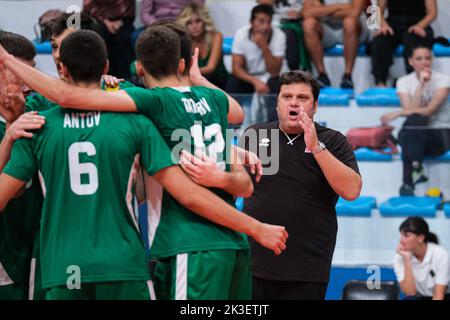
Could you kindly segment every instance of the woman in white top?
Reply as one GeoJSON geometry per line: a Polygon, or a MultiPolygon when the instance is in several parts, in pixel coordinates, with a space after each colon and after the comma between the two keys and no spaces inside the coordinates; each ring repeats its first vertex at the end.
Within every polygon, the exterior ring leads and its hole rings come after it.
{"type": "Polygon", "coordinates": [[[394,258],[394,270],[401,289],[407,298],[442,300],[450,298],[446,295],[449,279],[449,256],[447,250],[438,244],[438,240],[435,234],[430,232],[427,222],[422,217],[408,217],[400,226],[400,242],[397,248],[397,252],[394,258]]]}
{"type": "Polygon", "coordinates": [[[397,93],[400,98],[402,110],[388,113],[382,116],[381,121],[384,125],[401,116],[407,117],[399,134],[399,141],[402,148],[403,164],[403,184],[400,190],[400,195],[414,195],[414,185],[428,180],[423,171],[422,163],[426,155],[437,156],[450,149],[450,105],[448,100],[450,89],[450,76],[446,74],[432,70],[432,52],[430,48],[423,46],[417,46],[412,50],[408,62],[414,68],[413,72],[398,79],[397,84],[397,93]]]}

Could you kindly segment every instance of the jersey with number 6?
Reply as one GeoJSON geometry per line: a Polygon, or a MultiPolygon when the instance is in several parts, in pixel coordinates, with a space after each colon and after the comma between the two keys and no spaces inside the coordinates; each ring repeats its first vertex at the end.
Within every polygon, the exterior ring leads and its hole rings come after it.
{"type": "MultiPolygon", "coordinates": [[[[179,87],[175,88],[154,88],[150,90],[141,88],[126,88],[125,90],[134,101],[139,111],[148,116],[159,130],[175,156],[179,155],[180,149],[185,149],[193,153],[197,150],[201,150],[216,160],[217,165],[225,171],[230,169],[226,162],[227,151],[226,132],[228,125],[227,116],[229,107],[226,95],[219,90],[202,87],[179,87]]],[[[149,235],[152,258],[166,257],[188,252],[227,249],[245,249],[249,247],[246,236],[212,222],[190,211],[177,202],[171,195],[156,186],[147,184],[149,198],[149,235]]],[[[230,204],[234,205],[233,197],[222,190],[216,189],[210,189],[215,193],[230,204]]]]}
{"type": "Polygon", "coordinates": [[[169,149],[151,121],[142,115],[113,113],[83,112],[54,108],[41,114],[46,117],[46,125],[31,139],[22,139],[15,142],[10,161],[3,172],[19,180],[27,181],[38,169],[45,195],[42,213],[40,246],[43,287],[47,288],[61,285],[78,280],[82,282],[98,282],[148,280],[149,276],[146,252],[139,233],[132,202],[132,183],[136,173],[135,158],[139,153],[141,165],[151,175],[164,168],[173,165],[169,149]]]}

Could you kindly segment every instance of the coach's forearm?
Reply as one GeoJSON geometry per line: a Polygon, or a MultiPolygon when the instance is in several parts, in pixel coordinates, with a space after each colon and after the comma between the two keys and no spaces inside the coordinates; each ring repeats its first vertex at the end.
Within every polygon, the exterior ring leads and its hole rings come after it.
{"type": "Polygon", "coordinates": [[[327,149],[324,150],[315,155],[315,158],[323,172],[328,182],[332,188],[338,195],[347,200],[354,200],[359,197],[362,186],[362,181],[361,176],[352,169],[333,156],[327,149]]]}

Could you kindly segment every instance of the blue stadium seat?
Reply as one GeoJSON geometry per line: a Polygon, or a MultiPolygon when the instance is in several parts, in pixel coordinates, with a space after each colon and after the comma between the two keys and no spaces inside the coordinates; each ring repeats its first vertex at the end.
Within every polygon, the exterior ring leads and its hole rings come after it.
{"type": "Polygon", "coordinates": [[[450,203],[446,203],[445,205],[444,203],[443,209],[444,213],[446,216],[446,217],[450,218],[450,203]]]}
{"type": "MultiPolygon", "coordinates": [[[[355,150],[354,153],[356,157],[357,161],[391,161],[393,157],[392,154],[383,154],[372,149],[366,147],[362,147],[355,150]]],[[[389,152],[390,150],[391,149],[387,148],[382,151],[389,152]]]]}
{"type": "Polygon", "coordinates": [[[337,216],[347,216],[366,217],[370,217],[372,209],[376,207],[376,198],[369,196],[362,196],[357,199],[353,201],[348,201],[342,198],[339,199],[336,205],[336,212],[337,216]]]}
{"type": "MultiPolygon", "coordinates": [[[[447,56],[447,57],[450,56],[450,46],[448,47],[444,46],[441,44],[436,43],[435,45],[434,43],[433,50],[434,54],[436,57],[447,56]]],[[[450,39],[449,40],[450,42],[450,39]]]]}
{"type": "MultiPolygon", "coordinates": [[[[337,44],[324,50],[324,54],[327,56],[343,56],[344,49],[344,45],[342,44],[337,44]]],[[[358,56],[365,56],[366,54],[366,46],[365,44],[361,44],[358,48],[358,56]]]]}
{"type": "Polygon", "coordinates": [[[405,217],[412,216],[431,217],[435,217],[436,215],[437,208],[440,202],[440,198],[436,197],[418,197],[407,196],[403,197],[395,197],[391,198],[379,205],[380,215],[387,217],[405,217]]]}
{"type": "Polygon", "coordinates": [[[435,157],[426,157],[427,162],[428,161],[439,162],[450,162],[450,149],[443,154],[439,156],[435,157]]]}
{"type": "Polygon", "coordinates": [[[319,101],[319,106],[349,106],[349,102],[353,95],[353,89],[346,89],[326,87],[320,90],[319,101]]]}
{"type": "Polygon", "coordinates": [[[51,54],[52,51],[50,42],[48,41],[42,42],[42,43],[37,39],[36,39],[32,41],[35,47],[37,55],[38,54],[51,54]]]}
{"type": "Polygon", "coordinates": [[[232,49],[233,39],[234,41],[233,37],[225,37],[223,38],[222,51],[223,55],[231,55],[232,49]]]}
{"type": "Polygon", "coordinates": [[[371,88],[366,90],[360,94],[356,96],[356,101],[358,106],[362,107],[369,106],[393,106],[397,107],[400,106],[400,101],[398,96],[396,93],[395,88],[371,88]]]}

